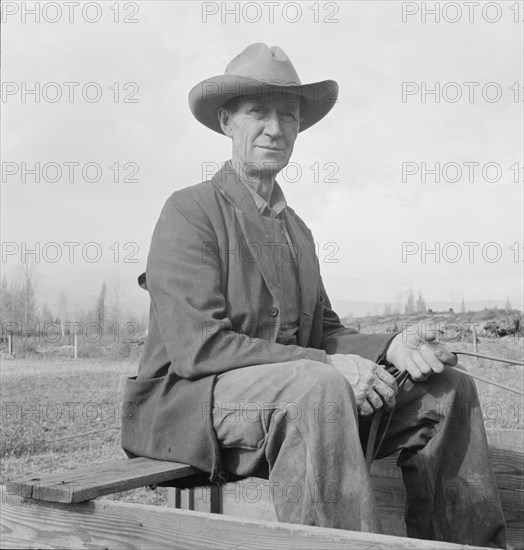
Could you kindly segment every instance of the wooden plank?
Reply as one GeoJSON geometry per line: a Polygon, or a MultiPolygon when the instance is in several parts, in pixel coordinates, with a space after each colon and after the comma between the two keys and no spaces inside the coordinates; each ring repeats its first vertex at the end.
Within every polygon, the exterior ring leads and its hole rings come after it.
{"type": "Polygon", "coordinates": [[[271,490],[268,480],[252,477],[251,477],[232,483],[227,484],[221,488],[221,503],[222,513],[250,519],[262,519],[268,521],[277,521],[277,517],[275,512],[271,490]]]}
{"type": "Polygon", "coordinates": [[[503,429],[499,430],[486,430],[495,477],[508,530],[508,543],[521,549],[524,538],[524,430],[503,429]]]}
{"type": "MultiPolygon", "coordinates": [[[[234,518],[220,515],[137,504],[131,504],[105,499],[68,505],[34,500],[26,501],[19,496],[7,495],[2,486],[2,503],[1,526],[2,542],[23,541],[18,547],[34,547],[37,543],[40,547],[80,549],[108,548],[112,550],[153,548],[216,549],[242,548],[263,550],[270,548],[304,550],[308,549],[329,550],[357,550],[374,548],[384,550],[462,550],[463,546],[454,544],[403,538],[341,530],[234,518]]],[[[479,547],[467,547],[473,550],[479,547]]]]}
{"type": "Polygon", "coordinates": [[[152,460],[147,458],[137,458],[98,465],[93,467],[61,472],[56,474],[19,481],[7,482],[8,492],[12,494],[17,494],[26,498],[66,503],[74,503],[89,500],[113,493],[130,490],[143,486],[161,483],[199,473],[197,469],[187,465],[173,462],[152,460]]]}
{"type": "Polygon", "coordinates": [[[497,487],[502,488],[524,490],[524,430],[513,430],[509,429],[501,430],[492,430],[486,430],[494,470],[497,481],[497,487]]]}
{"type": "Polygon", "coordinates": [[[374,491],[378,509],[383,528],[386,533],[397,536],[406,536],[406,529],[404,519],[405,491],[400,470],[395,463],[397,458],[391,457],[373,463],[371,473],[371,480],[374,491]],[[393,467],[392,477],[387,477],[384,473],[393,467]]]}
{"type": "MultiPolygon", "coordinates": [[[[48,550],[58,548],[57,546],[52,546],[35,541],[31,541],[23,540],[8,536],[2,534],[1,539],[1,546],[3,550],[18,550],[22,549],[41,550],[48,550]]],[[[65,547],[60,547],[65,549],[65,547]]]]}

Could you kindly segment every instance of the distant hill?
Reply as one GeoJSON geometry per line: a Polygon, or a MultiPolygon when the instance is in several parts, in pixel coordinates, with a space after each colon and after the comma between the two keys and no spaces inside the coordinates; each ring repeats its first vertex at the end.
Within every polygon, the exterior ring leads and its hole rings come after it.
{"type": "Polygon", "coordinates": [[[477,334],[481,334],[486,325],[492,323],[513,334],[515,330],[514,319],[520,319],[520,332],[522,336],[522,311],[514,309],[507,311],[502,308],[490,308],[477,311],[470,311],[463,313],[450,313],[449,309],[445,311],[434,310],[433,314],[428,313],[412,315],[376,315],[353,317],[342,317],[342,323],[355,328],[363,333],[383,333],[400,331],[407,325],[418,323],[426,323],[430,326],[438,325],[446,332],[466,335],[470,333],[471,326],[475,326],[477,334]]]}
{"type": "MultiPolygon", "coordinates": [[[[338,299],[332,299],[332,306],[336,313],[342,318],[352,315],[355,317],[361,317],[373,315],[381,315],[384,311],[385,303],[381,303],[368,301],[354,301],[338,299]]],[[[478,301],[466,302],[466,309],[469,311],[481,311],[485,309],[497,308],[501,309],[505,308],[506,300],[480,300],[478,301]]],[[[426,306],[434,311],[447,311],[452,307],[455,312],[459,312],[461,308],[461,301],[428,301],[426,306]]],[[[522,307],[522,304],[511,304],[515,307],[522,307]]]]}

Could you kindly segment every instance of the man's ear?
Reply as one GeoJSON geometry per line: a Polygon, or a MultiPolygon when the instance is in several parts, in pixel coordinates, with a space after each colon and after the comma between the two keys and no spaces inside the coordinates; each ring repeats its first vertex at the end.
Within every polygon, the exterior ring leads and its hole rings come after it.
{"type": "Polygon", "coordinates": [[[223,107],[219,107],[217,110],[217,114],[219,121],[221,127],[223,132],[226,136],[231,137],[232,133],[230,125],[231,116],[229,112],[223,107]]]}

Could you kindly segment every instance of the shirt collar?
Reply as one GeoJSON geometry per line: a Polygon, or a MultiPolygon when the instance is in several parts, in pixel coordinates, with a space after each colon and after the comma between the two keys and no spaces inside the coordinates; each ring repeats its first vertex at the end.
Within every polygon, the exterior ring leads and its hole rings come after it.
{"type": "Polygon", "coordinates": [[[261,196],[257,192],[252,185],[247,182],[239,175],[239,179],[242,183],[249,191],[254,201],[256,206],[262,216],[266,212],[266,208],[271,217],[276,217],[288,206],[282,190],[278,183],[275,180],[270,199],[270,204],[261,196]]]}

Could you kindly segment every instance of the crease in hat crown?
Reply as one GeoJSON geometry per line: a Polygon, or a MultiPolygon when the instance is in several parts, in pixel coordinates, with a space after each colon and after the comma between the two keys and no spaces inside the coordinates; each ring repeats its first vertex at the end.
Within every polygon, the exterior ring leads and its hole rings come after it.
{"type": "Polygon", "coordinates": [[[301,119],[300,132],[319,122],[332,108],[338,97],[338,84],[332,80],[325,80],[306,84],[302,83],[290,59],[279,46],[268,47],[265,43],[254,43],[247,47],[230,61],[226,67],[224,74],[205,79],[191,89],[188,98],[189,106],[192,113],[199,122],[218,133],[223,134],[218,118],[217,110],[233,97],[244,96],[252,99],[263,93],[271,91],[281,91],[287,98],[296,100],[301,95],[301,119]]]}
{"type": "Polygon", "coordinates": [[[226,67],[225,74],[248,78],[270,84],[274,84],[280,86],[301,85],[300,79],[289,58],[282,49],[277,46],[268,47],[265,43],[256,43],[249,46],[232,60],[226,67]]]}

